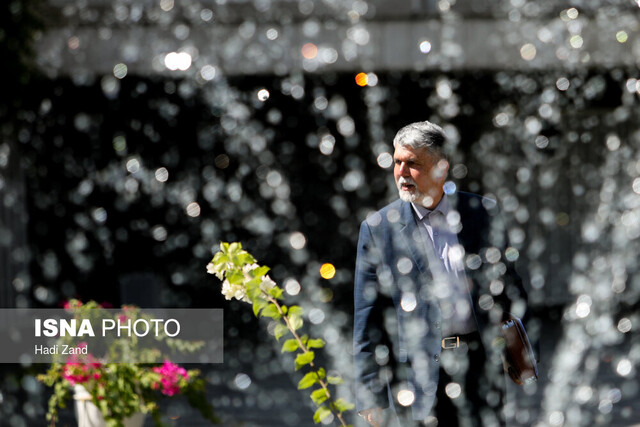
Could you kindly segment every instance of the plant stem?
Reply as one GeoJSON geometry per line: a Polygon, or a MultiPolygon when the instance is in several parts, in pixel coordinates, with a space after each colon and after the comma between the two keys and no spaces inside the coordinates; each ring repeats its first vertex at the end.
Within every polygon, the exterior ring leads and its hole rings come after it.
{"type": "MultiPolygon", "coordinates": [[[[263,291],[262,290],[264,296],[268,299],[268,301],[274,304],[282,317],[287,327],[293,335],[304,354],[310,352],[295,330],[291,325],[288,316],[283,311],[279,303],[275,298],[263,291]]],[[[328,384],[324,380],[320,378],[319,371],[320,368],[315,366],[314,362],[312,360],[309,364],[314,372],[316,372],[319,383],[327,395],[330,404],[329,409],[340,422],[340,425],[346,427],[347,425],[342,416],[342,413],[334,409],[334,402],[331,394],[328,388],[328,384]]]]}

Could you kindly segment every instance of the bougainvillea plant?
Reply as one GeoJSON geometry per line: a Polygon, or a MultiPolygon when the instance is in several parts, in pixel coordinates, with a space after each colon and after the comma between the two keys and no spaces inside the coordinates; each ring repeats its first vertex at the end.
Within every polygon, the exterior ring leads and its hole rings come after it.
{"type": "Polygon", "coordinates": [[[297,353],[295,359],[295,370],[306,369],[306,373],[297,385],[299,390],[315,388],[309,396],[317,407],[313,417],[314,422],[318,423],[332,415],[341,426],[347,426],[344,415],[346,411],[353,409],[354,405],[341,398],[335,398],[330,386],[340,384],[343,380],[338,376],[331,376],[315,362],[315,351],[326,345],[322,339],[302,335],[298,332],[303,326],[303,309],[295,305],[288,306],[284,304],[283,291],[267,274],[269,267],[258,265],[253,256],[243,249],[240,243],[229,243],[221,242],[220,249],[207,266],[207,272],[216,275],[222,282],[222,292],[228,300],[235,299],[252,304],[254,316],[270,318],[277,322],[274,331],[276,340],[288,337],[282,344],[282,352],[297,353]]]}
{"type": "MultiPolygon", "coordinates": [[[[161,354],[149,349],[137,349],[135,341],[123,337],[112,342],[106,354],[99,358],[91,354],[76,354],[68,356],[65,362],[53,363],[46,373],[38,376],[38,380],[53,388],[53,393],[49,400],[48,421],[56,421],[59,408],[65,408],[67,401],[71,398],[74,386],[82,386],[91,397],[92,402],[96,405],[102,414],[108,427],[122,427],[124,419],[140,412],[150,414],[157,426],[162,426],[160,409],[158,402],[163,398],[184,396],[192,407],[197,408],[204,418],[214,423],[219,421],[206,397],[205,383],[198,370],[188,370],[165,359],[160,366],[161,354]],[[108,363],[109,355],[123,352],[136,353],[136,359],[151,363],[108,363]]],[[[106,317],[102,307],[93,300],[84,304],[78,300],[71,300],[65,304],[65,309],[78,319],[106,317]]],[[[137,319],[145,316],[136,306],[123,306],[115,317],[137,319]]],[[[187,351],[192,345],[183,342],[174,345],[187,351]]],[[[87,345],[81,342],[73,345],[80,347],[87,345]]]]}

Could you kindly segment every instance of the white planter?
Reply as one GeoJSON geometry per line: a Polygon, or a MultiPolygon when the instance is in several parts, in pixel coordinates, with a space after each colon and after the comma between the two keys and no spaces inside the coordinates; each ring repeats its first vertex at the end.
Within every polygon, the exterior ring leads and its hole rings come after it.
{"type": "MultiPolygon", "coordinates": [[[[82,385],[75,385],[74,390],[75,412],[78,423],[78,427],[106,427],[106,423],[99,409],[91,400],[91,396],[82,385]]],[[[137,413],[123,420],[123,422],[125,427],[142,427],[144,423],[145,415],[144,413],[137,413]]]]}

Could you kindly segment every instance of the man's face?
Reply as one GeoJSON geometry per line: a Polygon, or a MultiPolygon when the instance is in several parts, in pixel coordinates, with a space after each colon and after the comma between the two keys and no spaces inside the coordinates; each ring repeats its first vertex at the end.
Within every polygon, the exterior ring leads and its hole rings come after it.
{"type": "Polygon", "coordinates": [[[398,146],[394,153],[394,177],[399,191],[399,195],[402,200],[420,204],[427,208],[434,208],[441,200],[443,193],[443,187],[447,174],[449,166],[447,161],[424,148],[417,149],[407,146],[398,146]]]}

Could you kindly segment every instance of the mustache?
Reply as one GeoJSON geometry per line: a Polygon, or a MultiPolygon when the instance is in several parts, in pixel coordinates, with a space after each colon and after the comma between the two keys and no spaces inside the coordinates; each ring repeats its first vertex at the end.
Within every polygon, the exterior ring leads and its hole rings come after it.
{"type": "Polygon", "coordinates": [[[417,186],[416,182],[411,178],[399,177],[397,184],[400,185],[407,184],[417,186]]]}

